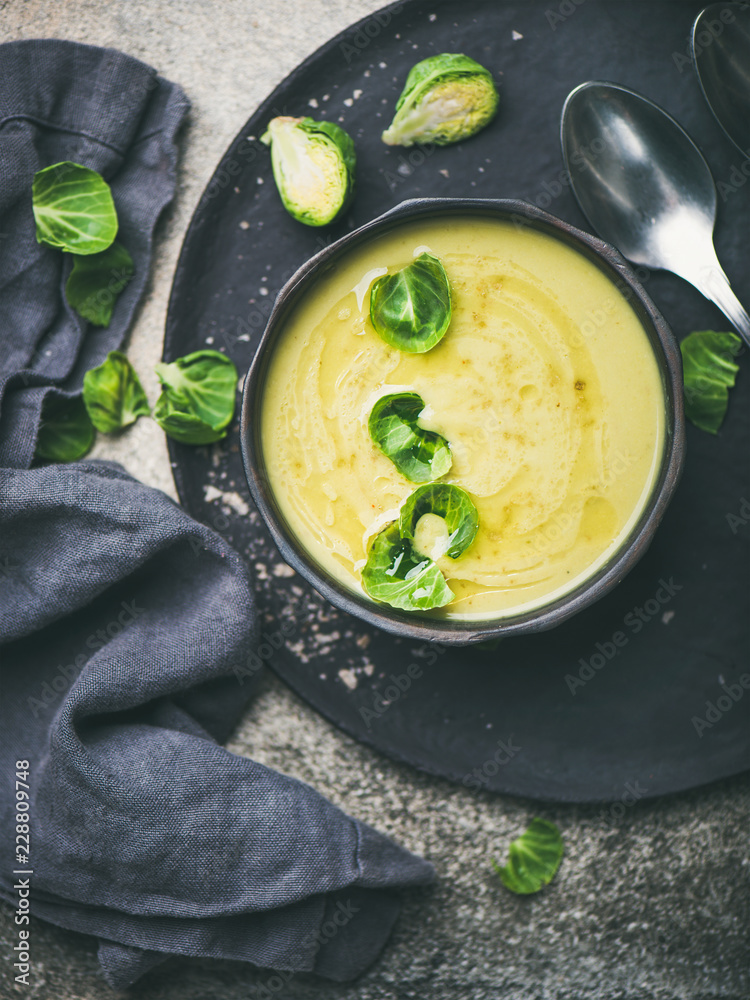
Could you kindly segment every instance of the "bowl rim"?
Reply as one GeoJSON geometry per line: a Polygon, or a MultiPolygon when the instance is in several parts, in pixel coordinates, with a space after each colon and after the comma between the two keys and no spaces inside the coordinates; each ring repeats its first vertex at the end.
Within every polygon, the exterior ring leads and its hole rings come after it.
{"type": "Polygon", "coordinates": [[[240,425],[240,441],[243,464],[250,493],[283,559],[326,599],[339,609],[398,637],[449,645],[465,645],[506,636],[539,632],[556,626],[607,594],[634,566],[647,549],[673,495],[684,464],[685,444],[681,354],[673,333],[624,258],[612,245],[523,200],[515,199],[454,197],[409,199],[337,239],[303,263],[279,291],[244,381],[240,425]],[[272,349],[285,320],[315,276],[339,256],[373,237],[425,216],[464,216],[474,214],[539,230],[578,250],[605,273],[634,309],[648,335],[660,370],[666,405],[666,423],[661,465],[649,499],[621,547],[597,572],[550,604],[501,619],[469,620],[429,618],[399,610],[356,594],[327,573],[304,549],[278,507],[265,471],[260,436],[260,411],[263,380],[273,353],[272,349]]]}

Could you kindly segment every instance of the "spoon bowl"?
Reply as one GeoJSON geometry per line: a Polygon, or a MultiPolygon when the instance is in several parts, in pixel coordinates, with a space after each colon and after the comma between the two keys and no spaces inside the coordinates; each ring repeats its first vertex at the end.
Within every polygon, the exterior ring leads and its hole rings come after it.
{"type": "Polygon", "coordinates": [[[735,296],[717,258],[712,239],[718,200],[711,172],[699,149],[676,121],[655,103],[627,88],[600,81],[589,81],[574,89],[567,97],[562,113],[561,130],[562,149],[572,188],[582,210],[599,234],[632,261],[648,267],[669,270],[693,284],[724,312],[746,341],[750,345],[750,317],[735,296]]]}
{"type": "Polygon", "coordinates": [[[717,121],[730,139],[746,157],[750,157],[750,6],[723,2],[709,5],[697,17],[692,30],[692,49],[697,75],[706,100],[717,121]]]}

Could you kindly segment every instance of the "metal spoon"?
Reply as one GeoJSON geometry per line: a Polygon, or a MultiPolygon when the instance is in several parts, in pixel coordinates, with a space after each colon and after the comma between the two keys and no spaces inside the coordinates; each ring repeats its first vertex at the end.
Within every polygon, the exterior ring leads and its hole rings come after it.
{"type": "Polygon", "coordinates": [[[653,102],[623,87],[592,80],[574,89],[567,97],[562,113],[561,132],[563,155],[579,205],[599,234],[618,248],[630,260],[648,267],[666,269],[683,277],[718,306],[750,346],[750,317],[734,294],[716,256],[712,237],[716,211],[716,192],[710,170],[697,147],[675,120],[653,102]]]}
{"type": "Polygon", "coordinates": [[[723,3],[712,4],[699,14],[693,26],[692,47],[695,66],[704,95],[715,117],[728,136],[746,157],[750,157],[750,6],[723,3]]]}

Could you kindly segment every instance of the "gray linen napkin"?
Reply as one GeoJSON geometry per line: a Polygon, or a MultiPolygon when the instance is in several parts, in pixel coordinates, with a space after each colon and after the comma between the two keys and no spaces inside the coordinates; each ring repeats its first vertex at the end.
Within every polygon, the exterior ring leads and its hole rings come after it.
{"type": "Polygon", "coordinates": [[[155,223],[174,194],[176,157],[175,136],[190,106],[181,89],[158,76],[151,67],[113,50],[54,40],[33,40],[0,44],[0,417],[0,467],[29,467],[33,456],[42,403],[46,395],[69,396],[80,390],[84,372],[102,362],[109,351],[121,345],[148,280],[155,223]],[[135,275],[118,300],[110,327],[87,331],[87,323],[67,304],[63,289],[72,267],[71,256],[37,243],[29,194],[35,170],[65,160],[82,163],[100,172],[111,185],[120,223],[118,237],[134,258],[135,275]]]}
{"type": "Polygon", "coordinates": [[[85,372],[121,344],[147,280],[154,224],[174,191],[175,135],[188,106],[183,93],[148,67],[120,53],[62,41],[41,40],[0,45],[0,440],[0,828],[4,830],[0,897],[15,906],[13,840],[16,761],[29,761],[31,805],[31,913],[61,926],[98,936],[101,967],[111,985],[124,988],[169,954],[241,959],[276,970],[312,971],[339,981],[355,977],[377,956],[400,908],[394,889],[433,880],[432,866],[334,807],[309,787],[221,748],[252,693],[245,665],[254,661],[255,621],[253,596],[245,565],[220,536],[194,521],[166,496],[137,482],[112,463],[86,462],[29,469],[45,393],[74,394],[85,372]],[[30,199],[32,173],[64,158],[93,166],[111,182],[121,222],[121,237],[135,260],[136,277],[121,296],[108,330],[90,330],[65,304],[63,289],[69,265],[58,252],[36,245],[30,199]]]}

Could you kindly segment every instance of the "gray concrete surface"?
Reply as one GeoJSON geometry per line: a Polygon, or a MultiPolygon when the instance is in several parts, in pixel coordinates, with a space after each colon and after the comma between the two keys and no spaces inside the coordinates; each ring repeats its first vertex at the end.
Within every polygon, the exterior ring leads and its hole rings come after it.
{"type": "MultiPolygon", "coordinates": [[[[389,998],[511,998],[515,1000],[748,1000],[750,993],[750,775],[652,803],[636,803],[618,820],[604,807],[553,807],[470,792],[395,764],[346,738],[270,676],[229,747],[310,783],[349,812],[373,824],[434,862],[441,877],[436,888],[410,894],[389,946],[371,970],[353,984],[339,986],[299,975],[282,988],[270,973],[240,964],[174,959],[145,978],[129,995],[112,992],[99,976],[93,940],[37,922],[32,923],[33,975],[29,989],[15,985],[9,960],[0,966],[0,998],[26,996],[47,1000],[101,1000],[130,995],[147,1000],[272,997],[308,1000],[385,1000],[389,998]],[[500,857],[534,814],[555,820],[563,831],[567,851],[557,879],[537,897],[517,898],[504,890],[490,868],[489,858],[500,857]]],[[[203,188],[225,147],[256,105],[289,70],[335,32],[381,5],[373,0],[78,0],[0,0],[0,39],[54,36],[119,47],[157,67],[162,74],[183,84],[194,105],[184,137],[177,202],[162,223],[152,282],[131,337],[129,352],[153,401],[157,391],[151,368],[159,358],[171,276],[187,224],[203,188]]],[[[118,441],[100,439],[95,455],[117,459],[139,478],[174,495],[164,438],[155,422],[142,420],[118,441]]],[[[15,937],[10,912],[0,909],[0,949],[7,960],[15,937]]]]}

